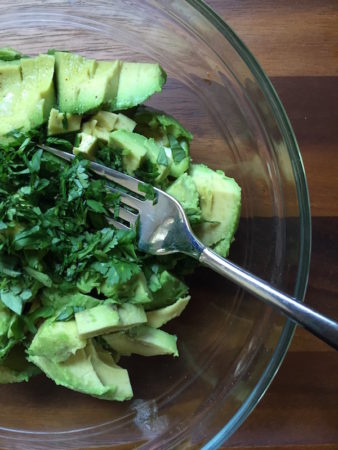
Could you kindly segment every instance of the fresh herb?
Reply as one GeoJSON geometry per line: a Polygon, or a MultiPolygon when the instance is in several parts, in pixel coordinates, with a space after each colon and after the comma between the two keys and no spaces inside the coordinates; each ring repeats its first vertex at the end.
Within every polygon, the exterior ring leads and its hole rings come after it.
{"type": "MultiPolygon", "coordinates": [[[[76,158],[71,164],[67,164],[52,155],[37,148],[30,135],[23,138],[21,134],[12,146],[2,146],[0,153],[0,272],[2,276],[0,284],[0,298],[2,303],[17,315],[23,315],[27,305],[32,303],[42,289],[54,287],[62,290],[65,281],[74,285],[83,285],[84,281],[93,288],[99,286],[106,281],[123,284],[140,271],[139,257],[135,251],[137,234],[133,231],[116,230],[108,225],[106,216],[119,207],[120,195],[109,190],[103,180],[93,178],[88,171],[89,161],[76,158]]],[[[70,146],[69,142],[62,139],[50,138],[46,142],[64,147],[70,146]]]]}
{"type": "Polygon", "coordinates": [[[166,154],[165,149],[162,147],[160,147],[160,149],[157,160],[157,163],[161,165],[168,166],[169,164],[168,158],[166,154]]]}
{"type": "Polygon", "coordinates": [[[145,193],[145,198],[149,200],[153,200],[153,202],[156,198],[156,196],[155,191],[153,186],[149,184],[139,183],[138,186],[138,190],[141,192],[145,193]]]}
{"type": "MultiPolygon", "coordinates": [[[[70,151],[72,151],[73,147],[73,144],[70,142],[68,140],[55,137],[48,137],[46,141],[47,144],[50,145],[54,146],[58,146],[62,147],[62,149],[70,151]]],[[[66,115],[63,116],[66,117],[66,115]]],[[[66,127],[67,128],[68,124],[66,127]]]]}
{"type": "Polygon", "coordinates": [[[168,135],[169,142],[173,157],[174,162],[178,164],[179,163],[184,159],[187,155],[184,149],[173,135],[168,135]]]}

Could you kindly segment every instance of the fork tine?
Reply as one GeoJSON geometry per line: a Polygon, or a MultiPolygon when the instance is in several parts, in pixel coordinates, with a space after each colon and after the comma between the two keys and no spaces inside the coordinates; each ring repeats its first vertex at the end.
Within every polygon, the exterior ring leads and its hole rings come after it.
{"type": "Polygon", "coordinates": [[[121,194],[120,195],[121,202],[128,206],[129,206],[138,210],[142,207],[143,201],[136,198],[124,192],[123,192],[116,188],[112,187],[108,185],[107,188],[113,192],[121,194]]]}
{"type": "MultiPolygon", "coordinates": [[[[147,185],[146,183],[142,182],[131,176],[120,172],[110,168],[104,166],[98,163],[91,161],[89,166],[92,171],[98,175],[103,177],[119,185],[124,187],[133,192],[139,194],[137,195],[145,196],[144,192],[139,191],[138,186],[141,185],[147,185]]],[[[63,159],[68,161],[72,161],[75,157],[73,154],[56,149],[47,145],[42,145],[38,144],[38,147],[63,159]]]]}
{"type": "Polygon", "coordinates": [[[115,228],[125,230],[130,230],[131,228],[124,224],[110,217],[107,217],[107,219],[108,223],[115,226],[115,228]]]}
{"type": "MultiPolygon", "coordinates": [[[[135,214],[121,207],[120,206],[118,217],[130,223],[132,224],[130,225],[134,225],[139,215],[137,214],[135,214]]],[[[113,213],[114,211],[112,210],[108,210],[113,213]]]]}
{"type": "Polygon", "coordinates": [[[110,168],[108,168],[95,162],[90,162],[90,168],[94,173],[107,179],[119,185],[124,187],[133,192],[139,194],[137,195],[145,196],[145,192],[139,191],[139,185],[145,185],[147,184],[129,175],[120,172],[110,168]]]}

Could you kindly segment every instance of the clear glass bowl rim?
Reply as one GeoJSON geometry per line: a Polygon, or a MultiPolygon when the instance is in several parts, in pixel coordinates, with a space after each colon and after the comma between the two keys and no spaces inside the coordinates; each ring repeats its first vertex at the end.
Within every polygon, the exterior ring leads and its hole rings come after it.
{"type": "MultiPolygon", "coordinates": [[[[231,28],[202,0],[185,0],[192,6],[214,26],[234,48],[245,62],[255,77],[269,102],[286,144],[289,154],[295,178],[299,211],[300,231],[300,250],[297,280],[294,290],[294,297],[303,302],[307,287],[311,255],[311,215],[308,189],[304,167],[297,141],[291,125],[281,101],[271,82],[251,52],[231,28]]],[[[250,395],[227,424],[204,446],[202,450],[209,450],[217,448],[225,442],[242,424],[254,409],[268,388],[275,376],[286,354],[292,339],[296,326],[291,320],[287,320],[276,348],[263,374],[250,395]]]]}

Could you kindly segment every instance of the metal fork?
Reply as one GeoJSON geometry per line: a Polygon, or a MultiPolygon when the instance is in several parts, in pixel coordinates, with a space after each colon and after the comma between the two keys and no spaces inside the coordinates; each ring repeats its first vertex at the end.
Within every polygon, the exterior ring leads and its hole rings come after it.
{"type": "MultiPolygon", "coordinates": [[[[156,198],[155,202],[145,199],[145,194],[139,189],[147,184],[131,176],[127,175],[94,162],[90,162],[89,166],[92,172],[112,182],[117,185],[127,189],[130,193],[123,192],[118,188],[107,185],[112,191],[120,193],[121,204],[129,207],[138,212],[134,213],[122,206],[119,210],[118,219],[109,218],[110,223],[121,229],[129,229],[139,222],[138,246],[141,251],[154,255],[163,255],[180,252],[188,255],[196,259],[201,263],[235,283],[253,295],[274,307],[294,321],[336,349],[338,349],[338,323],[293,298],[281,292],[263,280],[248,272],[226,259],[222,258],[198,240],[192,231],[189,222],[181,205],[171,196],[159,189],[154,188],[156,198]]],[[[74,160],[74,155],[41,144],[39,147],[65,160],[70,161],[74,160]]]]}

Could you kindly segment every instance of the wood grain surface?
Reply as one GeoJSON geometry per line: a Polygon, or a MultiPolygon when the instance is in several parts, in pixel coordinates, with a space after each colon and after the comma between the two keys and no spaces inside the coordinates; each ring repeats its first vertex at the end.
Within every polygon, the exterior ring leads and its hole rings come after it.
{"type": "MultiPolygon", "coordinates": [[[[283,103],[297,137],[307,175],[313,219],[313,244],[310,276],[306,302],[338,320],[338,0],[206,0],[209,5],[228,23],[249,48],[270,78],[283,103]]],[[[298,328],[288,353],[278,373],[264,397],[251,415],[223,447],[236,449],[297,450],[338,450],[338,353],[303,330],[298,328]]]]}
{"type": "MultiPolygon", "coordinates": [[[[307,175],[313,219],[313,244],[311,268],[306,302],[338,320],[338,58],[338,1],[331,0],[208,0],[208,4],[229,24],[254,54],[272,81],[283,103],[297,137],[307,175]]],[[[300,450],[329,450],[338,449],[338,354],[303,330],[298,329],[288,353],[274,381],[260,403],[249,418],[224,446],[237,449],[300,450]]]]}

